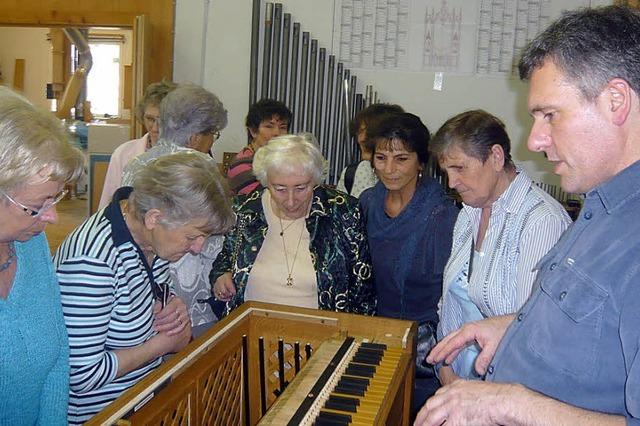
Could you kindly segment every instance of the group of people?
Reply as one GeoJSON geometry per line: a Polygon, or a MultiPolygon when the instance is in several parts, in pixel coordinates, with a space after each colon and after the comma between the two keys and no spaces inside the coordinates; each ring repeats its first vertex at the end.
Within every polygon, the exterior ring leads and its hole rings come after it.
{"type": "Polygon", "coordinates": [[[250,141],[231,164],[225,180],[209,152],[228,120],[220,99],[197,85],[151,84],[137,112],[149,133],[122,146],[113,155],[101,208],[67,237],[51,260],[42,230],[57,219],[56,205],[83,170],[82,154],[70,146],[57,120],[4,88],[0,92],[0,233],[0,396],[0,423],[73,424],[85,422],[216,320],[249,300],[412,320],[418,322],[416,377],[413,401],[417,425],[516,424],[640,424],[638,352],[640,348],[637,248],[640,231],[634,216],[640,197],[640,14],[624,7],[611,6],[565,13],[526,48],[519,65],[521,79],[530,81],[528,108],[533,120],[528,148],[546,153],[566,191],[586,194],[580,217],[573,224],[561,205],[532,182],[526,171],[513,162],[507,129],[498,118],[483,110],[466,111],[447,120],[433,136],[419,118],[397,105],[375,104],[356,114],[350,130],[360,147],[361,159],[343,171],[337,190],[324,184],[327,164],[311,134],[288,135],[293,113],[282,103],[265,99],[251,106],[245,123],[250,141]],[[444,171],[462,209],[426,171],[435,162],[444,171]]]}

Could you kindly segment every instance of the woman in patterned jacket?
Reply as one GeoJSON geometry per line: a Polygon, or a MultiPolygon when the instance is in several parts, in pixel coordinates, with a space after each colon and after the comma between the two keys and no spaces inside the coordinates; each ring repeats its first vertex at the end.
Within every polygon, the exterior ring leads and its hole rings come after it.
{"type": "Polygon", "coordinates": [[[254,172],[265,189],[236,198],[234,206],[237,216],[236,226],[225,238],[223,249],[214,263],[209,279],[214,285],[214,296],[225,303],[227,313],[247,300],[253,300],[319,309],[368,314],[375,314],[376,300],[372,281],[370,258],[365,231],[357,201],[348,195],[321,185],[326,162],[311,135],[285,135],[273,139],[256,153],[253,165],[254,172]]]}

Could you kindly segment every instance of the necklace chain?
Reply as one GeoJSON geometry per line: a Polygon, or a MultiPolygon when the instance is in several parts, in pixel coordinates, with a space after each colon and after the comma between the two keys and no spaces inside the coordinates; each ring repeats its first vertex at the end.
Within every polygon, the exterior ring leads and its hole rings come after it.
{"type": "Polygon", "coordinates": [[[296,223],[296,220],[291,221],[291,223],[290,223],[284,227],[283,228],[283,223],[281,218],[279,218],[281,227],[281,232],[278,234],[282,237],[283,237],[285,232],[294,224],[296,223]]]}
{"type": "Polygon", "coordinates": [[[294,283],[292,275],[296,260],[298,255],[303,232],[304,230],[304,223],[301,229],[296,248],[291,265],[289,265],[289,260],[286,247],[284,233],[290,227],[298,220],[294,220],[292,223],[288,224],[286,228],[283,225],[282,218],[278,217],[280,224],[281,230],[280,235],[282,239],[283,249],[288,275],[287,274],[286,285],[288,287],[293,287],[294,283]]]}
{"type": "Polygon", "coordinates": [[[4,263],[0,264],[0,272],[2,272],[6,270],[12,265],[15,260],[16,256],[15,248],[13,243],[8,244],[8,252],[7,259],[4,263]]]}

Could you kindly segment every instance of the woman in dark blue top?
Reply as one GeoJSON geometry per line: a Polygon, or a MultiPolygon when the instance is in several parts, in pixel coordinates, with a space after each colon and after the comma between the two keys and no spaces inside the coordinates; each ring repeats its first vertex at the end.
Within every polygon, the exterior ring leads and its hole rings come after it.
{"type": "Polygon", "coordinates": [[[453,201],[446,197],[441,186],[434,179],[423,175],[428,159],[429,131],[417,116],[407,113],[394,113],[388,115],[375,126],[368,130],[368,143],[373,154],[373,166],[380,180],[377,185],[361,194],[360,198],[367,222],[367,231],[372,260],[376,292],[378,296],[378,315],[417,321],[419,326],[416,386],[413,401],[416,410],[439,386],[431,368],[424,368],[422,361],[435,342],[435,331],[437,323],[437,304],[441,296],[443,271],[451,250],[453,228],[458,212],[453,201]]]}

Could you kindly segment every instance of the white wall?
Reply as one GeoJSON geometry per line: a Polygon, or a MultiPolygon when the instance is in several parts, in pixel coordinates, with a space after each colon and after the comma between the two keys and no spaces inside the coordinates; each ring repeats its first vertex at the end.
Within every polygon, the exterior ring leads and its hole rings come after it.
{"type": "Polygon", "coordinates": [[[50,80],[52,73],[51,46],[47,39],[48,28],[0,27],[0,67],[5,86],[13,88],[14,67],[16,59],[25,59],[24,88],[23,95],[32,102],[41,107],[49,109],[51,103],[46,98],[46,85],[50,80]]]}
{"type": "MultiPolygon", "coordinates": [[[[249,70],[252,0],[178,0],[176,7],[176,23],[174,79],[179,82],[189,81],[199,83],[219,96],[229,112],[229,124],[214,147],[216,158],[221,159],[223,151],[237,151],[247,143],[243,122],[248,108],[249,70]]],[[[433,91],[434,73],[360,70],[352,69],[360,85],[372,84],[383,101],[401,104],[406,110],[418,114],[433,133],[450,116],[471,108],[483,108],[503,119],[506,124],[513,143],[512,154],[516,161],[524,164],[534,177],[552,183],[558,182],[542,155],[529,152],[526,148],[526,137],[530,123],[526,110],[526,84],[512,78],[452,75],[444,74],[443,91],[433,91]]],[[[326,47],[331,54],[333,31],[334,2],[327,0],[282,0],[284,13],[291,13],[292,20],[301,23],[301,31],[310,31],[311,37],[319,40],[319,47],[326,47]]],[[[592,5],[611,4],[609,0],[591,0],[592,5]]],[[[555,13],[561,12],[558,1],[551,3],[555,13]]],[[[570,0],[564,0],[561,4],[572,4],[570,0]]]]}

